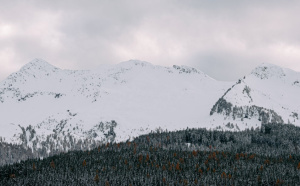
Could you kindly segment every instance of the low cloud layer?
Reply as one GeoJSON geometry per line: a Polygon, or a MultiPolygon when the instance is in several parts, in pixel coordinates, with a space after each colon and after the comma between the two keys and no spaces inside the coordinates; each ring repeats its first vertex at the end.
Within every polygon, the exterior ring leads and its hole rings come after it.
{"type": "Polygon", "coordinates": [[[114,64],[131,59],[137,59],[149,62],[156,65],[170,66],[174,64],[192,66],[197,68],[214,78],[220,80],[235,80],[247,74],[256,66],[264,62],[271,63],[300,71],[300,22],[299,18],[300,2],[295,0],[287,1],[267,0],[262,2],[258,0],[251,1],[237,0],[233,1],[211,0],[202,1],[198,0],[179,1],[181,0],[151,1],[128,0],[118,1],[101,1],[97,0],[85,1],[81,0],[51,1],[40,1],[36,0],[24,1],[0,1],[0,81],[34,58],[41,58],[60,68],[66,69],[91,69],[103,64],[114,64]]]}

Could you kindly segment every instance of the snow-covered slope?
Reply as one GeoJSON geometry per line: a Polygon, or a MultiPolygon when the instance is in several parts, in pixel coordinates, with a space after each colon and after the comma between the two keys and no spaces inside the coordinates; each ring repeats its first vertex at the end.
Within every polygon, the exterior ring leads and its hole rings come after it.
{"type": "Polygon", "coordinates": [[[35,59],[23,67],[17,72],[12,74],[0,84],[0,118],[1,128],[6,130],[0,130],[0,136],[4,137],[5,141],[24,144],[35,149],[40,149],[43,153],[61,149],[66,150],[70,149],[76,144],[83,148],[101,141],[124,140],[158,129],[174,130],[189,127],[213,127],[208,125],[209,116],[209,110],[218,98],[231,86],[230,82],[219,82],[209,77],[199,70],[190,67],[180,66],[167,67],[155,66],[146,62],[132,60],[112,66],[102,66],[97,69],[88,71],[79,71],[63,70],[55,67],[40,59],[35,59]],[[91,140],[84,144],[85,139],[91,140]]]}
{"type": "Polygon", "coordinates": [[[252,73],[237,82],[221,82],[213,79],[196,69],[184,66],[177,66],[169,67],[155,66],[146,62],[133,60],[114,65],[105,65],[93,70],[77,71],[59,69],[40,59],[35,59],[0,83],[0,126],[0,140],[23,145],[27,148],[30,147],[37,156],[45,156],[55,153],[72,149],[86,149],[94,147],[100,143],[125,140],[156,130],[175,130],[196,127],[214,128],[236,130],[254,127],[259,127],[261,123],[274,122],[299,124],[300,102],[298,98],[300,94],[300,73],[268,64],[264,64],[254,69],[252,73]]]}
{"type": "Polygon", "coordinates": [[[271,122],[280,123],[291,123],[299,126],[300,124],[299,118],[300,110],[300,97],[299,99],[300,91],[300,73],[273,65],[269,64],[262,64],[256,68],[247,76],[240,80],[227,91],[224,94],[216,103],[211,110],[211,116],[216,117],[225,116],[225,122],[237,123],[240,128],[248,128],[252,126],[257,126],[261,123],[267,123],[271,122]]]}

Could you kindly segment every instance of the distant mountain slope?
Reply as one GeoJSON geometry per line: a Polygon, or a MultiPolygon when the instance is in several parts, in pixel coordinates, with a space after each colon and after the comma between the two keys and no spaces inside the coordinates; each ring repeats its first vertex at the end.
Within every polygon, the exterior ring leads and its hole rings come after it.
{"type": "MultiPolygon", "coordinates": [[[[233,123],[250,123],[250,125],[256,123],[290,123],[300,125],[299,117],[300,109],[300,83],[299,85],[300,77],[300,73],[287,69],[281,68],[277,66],[269,64],[262,64],[256,68],[247,76],[240,80],[227,91],[224,94],[216,103],[211,110],[211,116],[220,115],[225,116],[225,120],[231,121],[233,123]]],[[[244,129],[246,126],[242,126],[244,129]]]]}
{"type": "Polygon", "coordinates": [[[219,82],[211,78],[200,71],[191,67],[181,66],[166,67],[156,66],[146,62],[132,60],[112,66],[103,66],[95,70],[75,71],[59,69],[40,59],[35,59],[23,67],[17,72],[10,75],[7,79],[0,83],[0,119],[1,127],[6,129],[0,131],[0,136],[4,137],[6,141],[24,145],[33,149],[40,154],[46,154],[54,151],[87,148],[100,142],[125,140],[160,128],[164,129],[173,130],[189,127],[211,127],[205,122],[209,120],[209,110],[218,98],[233,84],[229,82],[219,82]]]}

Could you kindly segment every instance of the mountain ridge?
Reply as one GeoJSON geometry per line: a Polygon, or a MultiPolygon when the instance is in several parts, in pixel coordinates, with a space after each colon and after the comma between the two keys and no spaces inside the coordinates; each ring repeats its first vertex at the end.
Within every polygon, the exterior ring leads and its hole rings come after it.
{"type": "Polygon", "coordinates": [[[175,130],[202,127],[223,130],[242,130],[253,127],[257,128],[263,123],[292,123],[300,126],[298,116],[300,112],[298,108],[300,104],[296,99],[300,89],[295,82],[300,78],[299,73],[268,64],[263,64],[254,69],[251,73],[235,83],[215,80],[196,68],[191,67],[174,65],[170,67],[157,66],[147,62],[132,60],[115,65],[104,66],[91,70],[62,70],[41,59],[34,59],[0,83],[0,112],[4,114],[0,119],[1,126],[7,130],[0,131],[0,136],[4,138],[6,142],[20,144],[36,153],[44,156],[73,149],[89,149],[101,143],[117,141],[124,141],[155,130],[175,130]],[[285,75],[278,74],[281,70],[285,75]]]}

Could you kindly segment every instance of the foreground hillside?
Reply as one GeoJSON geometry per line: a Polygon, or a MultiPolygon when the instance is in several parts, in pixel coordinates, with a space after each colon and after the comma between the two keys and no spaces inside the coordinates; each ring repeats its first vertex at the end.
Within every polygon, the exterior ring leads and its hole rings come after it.
{"type": "Polygon", "coordinates": [[[205,129],[188,129],[183,131],[154,133],[136,138],[133,142],[106,144],[89,151],[74,151],[57,155],[41,160],[29,160],[8,166],[0,167],[0,185],[98,185],[297,185],[300,181],[300,128],[290,125],[274,124],[262,125],[262,130],[250,130],[239,132],[209,131],[205,129]]]}

